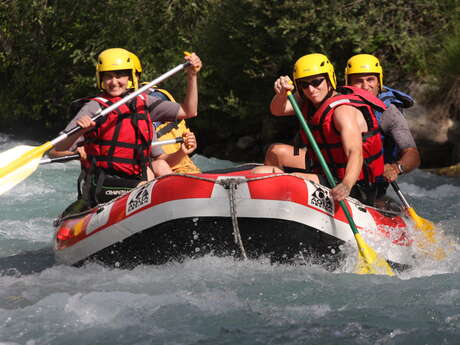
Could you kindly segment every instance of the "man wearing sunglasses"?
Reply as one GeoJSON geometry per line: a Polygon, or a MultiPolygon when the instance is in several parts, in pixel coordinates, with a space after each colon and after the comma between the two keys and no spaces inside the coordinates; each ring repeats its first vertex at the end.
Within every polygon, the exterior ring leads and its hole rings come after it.
{"type": "MultiPolygon", "coordinates": [[[[340,201],[350,195],[368,204],[373,204],[375,197],[375,182],[377,177],[383,174],[383,165],[382,144],[378,128],[378,123],[374,113],[376,109],[383,111],[386,107],[380,100],[362,89],[348,87],[336,88],[336,79],[334,69],[328,58],[321,54],[309,54],[298,59],[294,67],[295,96],[325,160],[338,184],[331,191],[331,195],[335,200],[340,201]]],[[[276,80],[274,85],[275,95],[272,100],[270,108],[273,115],[278,116],[295,115],[294,110],[287,97],[287,91],[294,91],[294,86],[289,76],[281,76],[276,80]]],[[[307,172],[295,174],[324,185],[329,185],[318,159],[302,129],[300,135],[302,140],[307,146],[306,156],[309,163],[307,172]]],[[[264,166],[256,168],[253,172],[258,173],[273,171],[280,172],[279,167],[268,167],[264,166]]]]}
{"type": "Polygon", "coordinates": [[[414,100],[408,95],[402,92],[383,85],[383,69],[378,58],[369,54],[359,54],[350,58],[347,63],[345,70],[345,84],[366,90],[383,101],[388,108],[383,112],[375,112],[382,132],[384,151],[384,179],[379,179],[377,185],[377,192],[378,206],[383,207],[391,201],[385,194],[390,182],[395,181],[399,175],[407,173],[417,168],[420,164],[420,155],[415,142],[403,113],[403,108],[409,108],[414,104],[414,100]]]}

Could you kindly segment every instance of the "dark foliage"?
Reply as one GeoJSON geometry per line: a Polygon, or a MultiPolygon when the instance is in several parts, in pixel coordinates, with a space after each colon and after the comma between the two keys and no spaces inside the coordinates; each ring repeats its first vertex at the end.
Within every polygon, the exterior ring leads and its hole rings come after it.
{"type": "MultiPolygon", "coordinates": [[[[274,80],[281,74],[290,74],[293,63],[298,57],[311,52],[326,53],[335,64],[338,77],[342,81],[344,64],[351,55],[363,52],[377,54],[385,67],[385,82],[395,87],[415,78],[425,78],[432,68],[431,57],[441,50],[445,37],[451,33],[457,19],[458,0],[422,0],[416,1],[390,0],[319,0],[315,1],[273,0],[204,0],[196,1],[174,0],[77,1],[63,0],[2,0],[0,4],[0,75],[2,83],[0,121],[1,131],[23,132],[33,127],[46,134],[62,129],[68,121],[67,108],[72,99],[95,94],[94,68],[96,55],[105,48],[123,47],[136,53],[142,59],[144,80],[151,80],[181,62],[183,50],[195,51],[201,56],[204,66],[200,78],[200,116],[189,124],[198,134],[201,152],[232,159],[242,154],[234,147],[239,137],[250,136],[255,140],[254,145],[243,153],[250,159],[261,158],[266,143],[276,140],[288,140],[296,126],[294,119],[277,119],[270,116],[268,110],[274,80]]],[[[181,76],[175,76],[161,85],[172,91],[178,100],[182,99],[185,83],[181,76]]]]}

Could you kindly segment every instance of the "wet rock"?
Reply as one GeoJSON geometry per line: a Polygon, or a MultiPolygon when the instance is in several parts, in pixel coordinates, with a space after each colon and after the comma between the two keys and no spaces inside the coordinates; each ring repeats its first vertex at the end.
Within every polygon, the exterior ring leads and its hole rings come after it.
{"type": "Polygon", "coordinates": [[[426,96],[428,93],[425,86],[418,84],[412,84],[409,88],[409,92],[416,100],[416,104],[405,111],[409,126],[415,139],[422,158],[422,168],[436,168],[454,165],[460,161],[460,83],[456,83],[444,99],[439,100],[435,103],[426,96]]]}
{"type": "Polygon", "coordinates": [[[446,167],[435,169],[429,169],[428,171],[432,172],[439,175],[453,177],[460,177],[460,163],[457,163],[457,164],[446,167]]]}

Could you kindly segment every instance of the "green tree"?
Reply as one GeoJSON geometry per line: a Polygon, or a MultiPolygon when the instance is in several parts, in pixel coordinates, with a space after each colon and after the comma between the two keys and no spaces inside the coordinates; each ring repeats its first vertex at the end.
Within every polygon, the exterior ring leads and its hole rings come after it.
{"type": "MultiPolygon", "coordinates": [[[[216,145],[225,140],[248,134],[259,138],[262,145],[277,138],[285,140],[292,135],[289,128],[297,125],[284,119],[275,119],[268,115],[268,105],[273,93],[273,82],[280,75],[291,75],[294,61],[301,56],[313,52],[322,52],[329,56],[334,64],[341,84],[346,60],[354,54],[365,52],[378,55],[385,67],[385,81],[392,85],[417,77],[422,77],[426,72],[430,53],[438,50],[441,45],[439,38],[448,32],[457,1],[440,1],[422,0],[414,2],[395,0],[359,0],[347,1],[319,0],[312,2],[265,0],[216,0],[211,3],[208,20],[198,35],[207,39],[196,42],[197,50],[205,57],[207,73],[201,92],[205,113],[213,113],[212,119],[198,119],[200,129],[205,129],[216,138],[216,145]]],[[[234,144],[234,139],[221,150],[228,151],[228,145],[234,144]]]]}
{"type": "MultiPolygon", "coordinates": [[[[432,59],[442,49],[446,37],[454,36],[454,27],[458,20],[458,0],[421,0],[415,1],[391,0],[317,0],[313,2],[288,0],[208,0],[196,1],[174,0],[76,1],[64,0],[2,0],[0,4],[0,78],[2,82],[0,122],[1,130],[23,132],[27,128],[55,131],[60,129],[68,122],[67,107],[72,99],[95,94],[94,66],[98,52],[111,47],[122,47],[132,51],[141,58],[144,67],[143,80],[151,80],[179,63],[184,50],[197,51],[205,64],[200,76],[200,116],[189,123],[199,136],[200,148],[217,148],[222,158],[231,158],[237,139],[246,134],[256,139],[252,154],[260,159],[265,144],[275,140],[287,140],[296,126],[295,119],[276,119],[269,115],[268,105],[273,94],[273,82],[280,75],[290,75],[296,58],[311,52],[322,52],[329,56],[341,82],[345,62],[352,55],[363,52],[377,54],[384,66],[386,83],[397,87],[406,81],[425,78],[432,69],[432,59]]],[[[172,91],[178,100],[182,98],[185,78],[173,77],[161,85],[172,91]]]]}

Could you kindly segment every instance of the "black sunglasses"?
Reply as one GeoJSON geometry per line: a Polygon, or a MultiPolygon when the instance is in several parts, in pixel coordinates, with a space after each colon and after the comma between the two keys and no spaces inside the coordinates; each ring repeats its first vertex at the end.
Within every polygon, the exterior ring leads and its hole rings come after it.
{"type": "Polygon", "coordinates": [[[300,87],[303,89],[305,89],[309,87],[310,85],[316,88],[321,85],[325,78],[317,78],[319,79],[314,79],[309,82],[308,82],[304,80],[300,80],[299,83],[300,87]]]}

